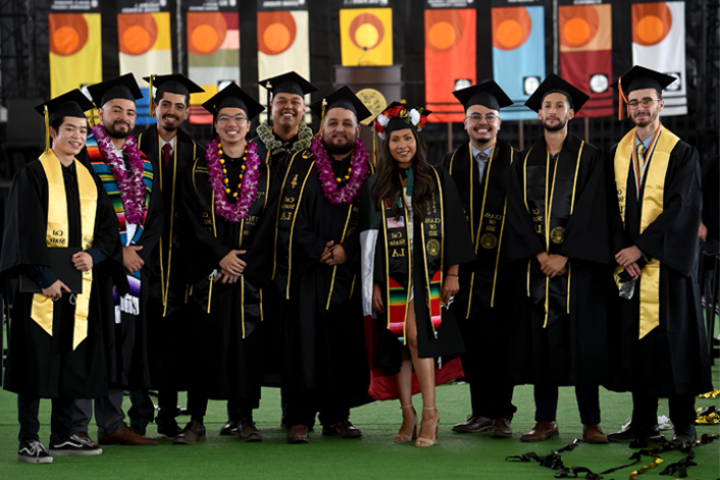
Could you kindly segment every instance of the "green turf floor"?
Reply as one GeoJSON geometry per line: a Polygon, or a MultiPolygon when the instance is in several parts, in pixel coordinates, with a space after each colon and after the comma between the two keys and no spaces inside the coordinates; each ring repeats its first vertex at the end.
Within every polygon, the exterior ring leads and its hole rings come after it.
{"type": "MultiPolygon", "coordinates": [[[[504,457],[534,451],[543,456],[582,435],[573,389],[562,387],[558,412],[560,438],[536,444],[520,443],[519,436],[533,426],[532,386],[516,387],[513,401],[519,409],[512,424],[515,433],[513,439],[491,439],[488,434],[455,434],[450,431],[453,424],[464,420],[469,408],[469,394],[467,384],[440,386],[437,402],[441,417],[440,434],[437,446],[429,448],[418,448],[408,444],[393,444],[393,438],[402,420],[398,401],[369,404],[352,411],[351,420],[365,433],[361,439],[349,440],[322,437],[319,430],[311,434],[311,443],[306,445],[285,445],[285,432],[279,428],[280,409],[278,389],[264,389],[261,405],[255,418],[264,436],[263,443],[244,444],[232,437],[220,437],[217,432],[225,419],[223,402],[211,402],[206,421],[208,440],[192,446],[175,446],[165,439],[153,447],[110,446],[98,457],[59,457],[50,465],[29,465],[17,461],[16,395],[0,390],[0,479],[123,479],[180,479],[207,480],[223,478],[274,479],[399,479],[408,478],[435,479],[553,479],[554,472],[535,463],[508,463],[504,457]]],[[[590,445],[584,444],[563,455],[565,466],[583,465],[596,472],[627,463],[631,451],[626,444],[590,445]]],[[[601,389],[602,427],[606,433],[617,430],[631,413],[630,394],[616,394],[601,389]]],[[[698,466],[690,468],[688,479],[714,480],[720,478],[720,440],[696,449],[698,466]]],[[[49,401],[43,401],[41,408],[41,441],[47,446],[49,434],[49,401]]],[[[679,451],[662,454],[666,466],[684,457],[679,451]]],[[[632,467],[604,477],[607,479],[628,479],[632,467]]],[[[639,478],[672,479],[658,476],[663,467],[657,467],[639,478]]],[[[720,433],[719,426],[698,427],[698,433],[720,433]]],[[[697,400],[697,406],[720,405],[720,400],[697,400]]],[[[715,385],[720,385],[720,369],[716,366],[713,370],[715,385]]],[[[667,402],[663,400],[658,413],[667,415],[667,402]]],[[[148,436],[155,436],[155,425],[149,425],[148,436]]],[[[422,399],[416,395],[414,402],[419,411],[422,399]]]]}

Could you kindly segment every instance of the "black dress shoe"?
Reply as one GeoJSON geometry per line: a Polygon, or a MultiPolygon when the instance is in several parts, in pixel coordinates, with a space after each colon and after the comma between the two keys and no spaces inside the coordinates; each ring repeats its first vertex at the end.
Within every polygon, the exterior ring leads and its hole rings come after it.
{"type": "Polygon", "coordinates": [[[661,443],[665,441],[664,436],[660,434],[658,425],[646,427],[636,427],[631,423],[621,430],[622,431],[612,433],[606,436],[610,442],[631,442],[636,439],[649,441],[653,443],[661,443]]]}
{"type": "Polygon", "coordinates": [[[221,427],[219,434],[222,436],[236,436],[240,434],[238,427],[240,422],[236,421],[229,421],[221,427]]]}
{"type": "Polygon", "coordinates": [[[179,427],[177,423],[170,423],[169,425],[165,425],[165,424],[158,426],[157,431],[157,436],[166,438],[172,440],[179,436],[183,433],[183,430],[179,427]]]}
{"type": "Polygon", "coordinates": [[[141,436],[145,436],[146,434],[146,426],[143,426],[135,424],[131,424],[130,427],[132,431],[141,436]]]}
{"type": "Polygon", "coordinates": [[[675,427],[675,432],[672,438],[672,443],[676,445],[680,445],[688,443],[692,443],[696,441],[697,437],[694,424],[692,424],[682,427],[675,427]]]}

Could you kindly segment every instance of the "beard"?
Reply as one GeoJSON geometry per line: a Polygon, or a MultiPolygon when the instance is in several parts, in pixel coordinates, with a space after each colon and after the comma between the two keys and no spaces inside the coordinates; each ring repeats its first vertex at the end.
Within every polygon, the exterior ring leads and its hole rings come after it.
{"type": "Polygon", "coordinates": [[[104,127],[108,135],[114,138],[123,139],[127,137],[132,133],[132,129],[130,127],[128,123],[127,131],[122,131],[115,128],[115,125],[122,122],[115,122],[109,126],[104,124],[104,127]]]}
{"type": "Polygon", "coordinates": [[[553,132],[561,130],[564,128],[567,122],[567,117],[563,118],[558,118],[558,122],[557,125],[549,125],[544,119],[542,122],[543,128],[548,131],[553,132]]]}
{"type": "Polygon", "coordinates": [[[648,112],[647,116],[641,119],[635,118],[637,117],[632,117],[632,120],[635,125],[639,127],[644,127],[649,125],[657,119],[659,112],[648,112]]]}
{"type": "Polygon", "coordinates": [[[327,152],[331,154],[338,155],[347,154],[351,152],[354,148],[356,139],[353,137],[343,139],[342,143],[332,143],[327,141],[323,138],[323,143],[327,152]]]}
{"type": "Polygon", "coordinates": [[[175,124],[170,123],[169,125],[167,124],[163,121],[162,124],[163,129],[166,131],[174,131],[178,129],[179,122],[175,124]]]}

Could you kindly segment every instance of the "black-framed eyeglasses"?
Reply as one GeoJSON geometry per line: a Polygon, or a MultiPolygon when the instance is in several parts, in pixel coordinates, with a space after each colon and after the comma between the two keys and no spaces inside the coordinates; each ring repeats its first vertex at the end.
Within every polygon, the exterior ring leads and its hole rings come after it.
{"type": "Polygon", "coordinates": [[[644,98],[641,100],[632,100],[628,102],[628,107],[631,109],[637,109],[640,104],[644,107],[649,107],[653,102],[662,100],[663,99],[644,98]]]}

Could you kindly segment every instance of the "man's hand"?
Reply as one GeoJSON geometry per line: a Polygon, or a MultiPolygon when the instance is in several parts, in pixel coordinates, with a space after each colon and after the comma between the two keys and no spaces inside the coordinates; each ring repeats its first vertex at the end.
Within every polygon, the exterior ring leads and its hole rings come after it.
{"type": "MultiPolygon", "coordinates": [[[[219,263],[221,269],[221,273],[228,274],[236,277],[240,275],[244,270],[246,263],[237,256],[247,252],[244,250],[231,250],[219,263]]],[[[225,281],[222,283],[226,283],[225,281]]]]}
{"type": "Polygon", "coordinates": [[[342,244],[338,244],[333,246],[328,249],[329,255],[324,262],[328,265],[339,265],[344,263],[347,261],[347,257],[346,253],[342,244]]]}
{"type": "Polygon", "coordinates": [[[699,227],[698,235],[701,240],[705,241],[707,237],[707,228],[703,222],[701,220],[699,227]]]}
{"type": "Polygon", "coordinates": [[[217,273],[213,279],[213,283],[218,283],[218,281],[224,284],[228,283],[233,284],[238,281],[239,277],[231,274],[227,271],[221,268],[221,271],[217,273]]]}
{"type": "Polygon", "coordinates": [[[89,253],[85,252],[76,252],[71,258],[72,261],[75,268],[80,271],[87,271],[92,269],[94,265],[93,258],[89,253]]]}
{"type": "Polygon", "coordinates": [[[563,275],[567,272],[565,268],[568,258],[561,255],[551,254],[553,255],[548,255],[548,258],[542,266],[541,268],[544,274],[549,277],[553,278],[559,275],[563,275]]]}
{"type": "Polygon", "coordinates": [[[638,261],[642,256],[642,252],[634,245],[621,250],[615,255],[616,262],[622,267],[627,269],[629,265],[638,261]]]}
{"type": "Polygon", "coordinates": [[[637,264],[638,263],[633,263],[626,267],[625,268],[625,269],[631,277],[637,277],[641,275],[642,271],[637,264]]]}
{"type": "Polygon", "coordinates": [[[538,254],[536,256],[541,268],[542,269],[549,258],[549,256],[546,252],[542,252],[538,254]]]}
{"type": "Polygon", "coordinates": [[[326,243],[325,248],[321,256],[319,261],[322,263],[327,263],[327,259],[329,259],[330,258],[332,254],[330,249],[334,244],[334,242],[335,241],[331,240],[326,243]]]}
{"type": "Polygon", "coordinates": [[[385,311],[383,300],[383,295],[382,290],[378,284],[374,284],[373,290],[372,307],[374,310],[380,313],[384,313],[385,311]]]}
{"type": "Polygon", "coordinates": [[[128,275],[132,274],[141,269],[144,264],[144,262],[139,256],[136,252],[143,249],[143,246],[132,245],[127,247],[123,247],[123,263],[125,270],[128,275]]]}
{"type": "Polygon", "coordinates": [[[57,299],[62,298],[62,290],[66,291],[67,293],[71,293],[71,290],[60,280],[56,280],[50,287],[42,289],[42,293],[47,297],[49,297],[53,299],[57,299]]]}

